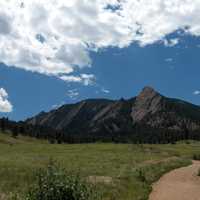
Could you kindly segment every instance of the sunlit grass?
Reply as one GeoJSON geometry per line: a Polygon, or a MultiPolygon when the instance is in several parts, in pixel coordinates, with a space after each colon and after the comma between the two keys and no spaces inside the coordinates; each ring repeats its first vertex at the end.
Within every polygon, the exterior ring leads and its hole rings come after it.
{"type": "Polygon", "coordinates": [[[49,144],[48,142],[20,136],[16,139],[4,134],[0,134],[0,189],[2,193],[7,193],[14,192],[23,193],[34,180],[34,172],[48,163],[51,158],[55,160],[69,172],[75,173],[79,173],[82,177],[97,176],[111,177],[114,183],[109,185],[103,183],[99,184],[100,190],[104,193],[105,199],[109,200],[113,199],[120,200],[138,200],[147,199],[148,194],[151,190],[150,183],[156,180],[164,173],[174,168],[190,164],[188,160],[192,158],[193,154],[200,154],[199,142],[195,142],[191,141],[189,144],[185,142],[180,142],[175,145],[171,144],[161,145],[144,145],[122,144],[72,144],[49,144]],[[143,181],[138,178],[138,169],[142,169],[148,181],[143,181]]]}

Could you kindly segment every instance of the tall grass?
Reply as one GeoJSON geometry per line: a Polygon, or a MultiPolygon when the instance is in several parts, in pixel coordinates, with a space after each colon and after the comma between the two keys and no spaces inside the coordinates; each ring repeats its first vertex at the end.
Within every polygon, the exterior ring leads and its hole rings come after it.
{"type": "Polygon", "coordinates": [[[72,145],[64,144],[59,145],[57,144],[52,145],[47,143],[46,141],[20,136],[16,139],[6,134],[0,134],[0,198],[7,200],[10,195],[16,193],[20,196],[19,200],[22,200],[29,195],[26,193],[24,198],[20,195],[25,193],[29,187],[29,192],[37,188],[38,178],[38,173],[35,176],[35,172],[42,168],[39,172],[47,170],[46,167],[50,158],[55,158],[58,162],[65,170],[60,169],[68,179],[73,174],[80,174],[81,177],[73,175],[73,179],[78,179],[88,188],[92,188],[92,194],[97,190],[92,186],[83,180],[88,180],[88,177],[108,177],[112,179],[112,184],[107,184],[103,182],[98,182],[96,186],[103,196],[103,200],[139,200],[147,199],[151,188],[150,187],[152,181],[156,181],[162,174],[176,167],[184,166],[185,162],[178,162],[178,165],[175,160],[166,163],[165,167],[161,166],[160,161],[162,164],[164,160],[177,156],[181,158],[191,159],[194,154],[200,154],[199,142],[190,141],[190,145],[183,142],[179,142],[175,145],[168,144],[164,145],[151,145],[145,144],[141,145],[123,144],[105,144],[101,143],[95,144],[76,144],[72,145]],[[137,169],[143,171],[138,175],[137,169]],[[172,165],[175,161],[176,166],[172,165]]]}
{"type": "MultiPolygon", "coordinates": [[[[28,190],[23,199],[26,200],[100,200],[101,198],[96,189],[95,186],[88,183],[82,179],[78,175],[74,175],[66,173],[65,171],[52,161],[51,161],[46,168],[41,169],[37,171],[36,176],[36,181],[28,190]]],[[[17,199],[16,195],[13,199],[17,199]]],[[[21,200],[22,196],[20,199],[21,200]]]]}

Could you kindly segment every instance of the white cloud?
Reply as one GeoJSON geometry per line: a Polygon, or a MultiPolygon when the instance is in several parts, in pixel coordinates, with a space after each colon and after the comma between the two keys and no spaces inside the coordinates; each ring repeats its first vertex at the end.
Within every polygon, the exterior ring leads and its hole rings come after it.
{"type": "Polygon", "coordinates": [[[192,93],[195,95],[200,95],[200,91],[198,90],[197,90],[192,93]]]}
{"type": "Polygon", "coordinates": [[[71,89],[73,90],[68,90],[67,95],[69,97],[74,100],[79,96],[79,93],[77,89],[71,89]]]}
{"type": "Polygon", "coordinates": [[[9,102],[8,98],[8,94],[5,89],[1,88],[0,89],[0,112],[6,112],[4,113],[11,112],[13,108],[13,107],[11,103],[9,102]]]}
{"type": "Polygon", "coordinates": [[[52,108],[53,109],[57,109],[66,103],[63,101],[59,104],[56,104],[52,105],[51,109],[52,108]]]}
{"type": "Polygon", "coordinates": [[[161,40],[166,46],[171,47],[178,44],[179,38],[166,39],[167,35],[177,30],[183,29],[188,34],[200,36],[200,0],[108,0],[75,0],[71,1],[61,0],[32,0],[27,1],[9,0],[0,0],[0,61],[9,66],[13,66],[34,72],[55,76],[62,79],[68,76],[68,81],[83,83],[87,86],[87,81],[80,81],[81,77],[73,79],[70,73],[74,72],[78,68],[89,67],[93,64],[90,55],[90,51],[97,51],[102,48],[113,47],[125,48],[134,42],[138,42],[141,46],[150,45],[161,40]]]}
{"type": "Polygon", "coordinates": [[[70,82],[78,83],[82,82],[82,81],[81,77],[77,76],[69,75],[64,75],[59,78],[63,80],[63,81],[70,82]]]}
{"type": "Polygon", "coordinates": [[[173,62],[173,58],[166,58],[165,61],[168,62],[173,62]]]}
{"type": "Polygon", "coordinates": [[[103,88],[100,90],[104,93],[109,94],[110,92],[110,91],[104,88],[103,88]]]}
{"type": "Polygon", "coordinates": [[[56,104],[54,104],[54,106],[53,104],[51,108],[54,109],[56,109],[60,106],[56,104]]]}
{"type": "Polygon", "coordinates": [[[68,82],[81,83],[86,86],[93,85],[95,81],[95,76],[92,74],[80,74],[80,76],[66,75],[61,76],[60,79],[62,79],[64,81],[68,82]]]}
{"type": "Polygon", "coordinates": [[[93,85],[95,81],[95,76],[92,74],[81,74],[80,76],[84,85],[86,85],[84,86],[93,85]]]}
{"type": "Polygon", "coordinates": [[[167,47],[171,47],[175,46],[179,43],[179,39],[177,38],[173,38],[175,39],[169,39],[171,40],[164,39],[164,41],[163,41],[165,46],[167,47]]]}

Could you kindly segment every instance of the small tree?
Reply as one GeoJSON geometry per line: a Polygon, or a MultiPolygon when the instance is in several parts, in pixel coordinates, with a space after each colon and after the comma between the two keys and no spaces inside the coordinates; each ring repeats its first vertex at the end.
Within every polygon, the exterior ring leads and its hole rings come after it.
{"type": "Polygon", "coordinates": [[[17,137],[19,134],[19,128],[16,124],[14,127],[13,125],[12,132],[12,137],[17,138],[17,137]]]}

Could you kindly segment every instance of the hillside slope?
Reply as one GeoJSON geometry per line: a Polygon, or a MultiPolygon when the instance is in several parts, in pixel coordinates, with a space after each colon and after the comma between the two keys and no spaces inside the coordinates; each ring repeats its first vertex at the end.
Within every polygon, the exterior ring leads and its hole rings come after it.
{"type": "Polygon", "coordinates": [[[135,97],[128,100],[123,99],[114,101],[110,100],[102,99],[85,100],[75,104],[65,105],[55,110],[48,112],[43,112],[36,116],[27,120],[26,123],[33,125],[38,125],[53,128],[64,133],[70,133],[93,134],[114,135],[118,133],[123,134],[133,134],[137,132],[139,126],[145,129],[160,130],[164,129],[166,130],[179,131],[186,134],[189,132],[198,130],[200,127],[200,107],[181,100],[169,98],[162,95],[150,87],[145,87],[138,96],[135,97]]]}

